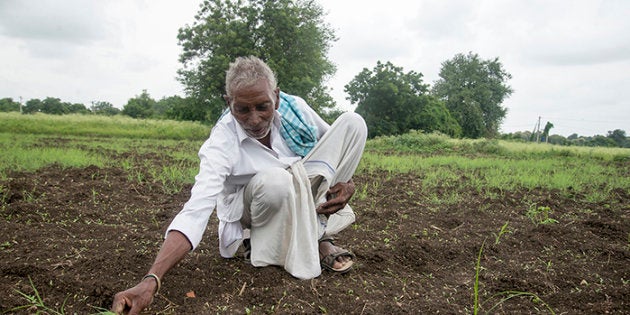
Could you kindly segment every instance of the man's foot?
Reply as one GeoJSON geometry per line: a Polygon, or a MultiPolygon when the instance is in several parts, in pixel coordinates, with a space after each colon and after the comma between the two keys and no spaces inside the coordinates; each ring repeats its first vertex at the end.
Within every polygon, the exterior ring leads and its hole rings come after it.
{"type": "Polygon", "coordinates": [[[322,268],[327,270],[341,273],[345,273],[351,270],[354,263],[355,255],[349,251],[342,248],[338,247],[333,244],[332,240],[323,240],[319,242],[319,246],[320,262],[322,268]]]}

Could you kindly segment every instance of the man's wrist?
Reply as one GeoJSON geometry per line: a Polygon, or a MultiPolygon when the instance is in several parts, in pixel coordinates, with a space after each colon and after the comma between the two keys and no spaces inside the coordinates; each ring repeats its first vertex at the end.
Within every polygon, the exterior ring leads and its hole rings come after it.
{"type": "Polygon", "coordinates": [[[152,294],[157,295],[161,287],[161,281],[159,277],[155,274],[153,273],[149,273],[142,278],[141,282],[143,282],[146,280],[155,282],[156,286],[155,292],[152,294]]]}

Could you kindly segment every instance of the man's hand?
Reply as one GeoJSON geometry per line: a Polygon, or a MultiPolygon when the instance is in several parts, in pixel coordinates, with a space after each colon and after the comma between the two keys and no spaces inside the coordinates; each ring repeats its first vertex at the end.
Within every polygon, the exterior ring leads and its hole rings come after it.
{"type": "Polygon", "coordinates": [[[341,182],[336,184],[328,190],[326,197],[328,202],[323,203],[317,207],[316,211],[320,214],[328,215],[333,214],[342,209],[347,205],[349,201],[352,197],[355,191],[355,187],[353,181],[351,180],[346,183],[341,182]]]}
{"type": "Polygon", "coordinates": [[[125,291],[120,292],[115,295],[112,305],[111,311],[117,314],[137,315],[153,301],[153,295],[157,288],[157,284],[154,279],[147,278],[135,286],[125,291]]]}

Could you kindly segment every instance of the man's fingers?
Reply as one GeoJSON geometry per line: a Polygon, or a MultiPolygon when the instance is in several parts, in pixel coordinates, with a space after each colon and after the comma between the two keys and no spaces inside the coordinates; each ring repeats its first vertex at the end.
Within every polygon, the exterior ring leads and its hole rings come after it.
{"type": "Polygon", "coordinates": [[[124,298],[115,297],[114,301],[112,305],[111,311],[114,313],[119,314],[123,314],[126,304],[126,302],[124,298]]]}
{"type": "Polygon", "coordinates": [[[119,293],[114,297],[114,301],[112,305],[112,312],[119,314],[135,315],[139,314],[140,310],[136,306],[134,309],[134,303],[127,297],[119,293]],[[128,309],[128,313],[126,312],[128,309]]]}
{"type": "Polygon", "coordinates": [[[317,207],[316,212],[320,214],[331,214],[335,213],[340,210],[345,206],[343,202],[339,202],[335,200],[331,200],[322,204],[317,207]]]}
{"type": "Polygon", "coordinates": [[[139,314],[142,309],[143,308],[137,307],[132,307],[127,315],[139,315],[139,314]]]}

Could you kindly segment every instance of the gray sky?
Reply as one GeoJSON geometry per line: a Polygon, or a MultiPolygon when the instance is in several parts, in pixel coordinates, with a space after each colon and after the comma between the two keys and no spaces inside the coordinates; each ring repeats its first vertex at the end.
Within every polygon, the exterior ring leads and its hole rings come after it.
{"type": "MultiPolygon", "coordinates": [[[[327,20],[339,38],[333,45],[328,57],[339,67],[337,73],[329,82],[333,95],[342,109],[354,109],[345,98],[343,87],[364,68],[373,69],[378,61],[389,61],[407,71],[422,72],[426,84],[437,81],[441,63],[460,53],[476,52],[483,60],[497,58],[514,78],[508,82],[515,91],[503,105],[509,109],[501,128],[503,132],[532,130],[540,115],[543,125],[550,120],[555,126],[551,133],[567,136],[573,133],[584,135],[607,134],[608,130],[621,129],[630,132],[630,1],[525,1],[493,0],[489,1],[445,0],[422,1],[402,0],[375,1],[369,0],[318,0],[328,13],[327,20]]],[[[59,1],[49,0],[0,0],[0,96],[26,100],[34,98],[57,97],[63,101],[84,103],[88,107],[92,101],[107,101],[120,108],[131,98],[146,89],[153,98],[183,94],[182,87],[175,78],[180,50],[176,37],[178,28],[192,22],[201,0],[110,0],[106,1],[70,0],[59,1]]]]}

